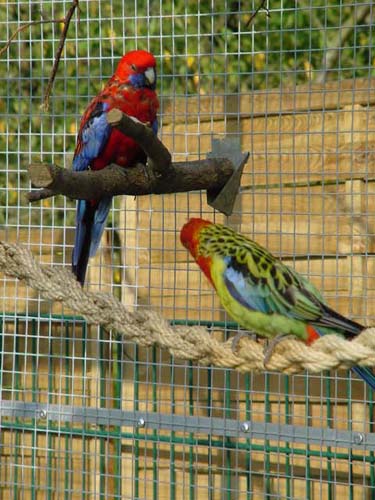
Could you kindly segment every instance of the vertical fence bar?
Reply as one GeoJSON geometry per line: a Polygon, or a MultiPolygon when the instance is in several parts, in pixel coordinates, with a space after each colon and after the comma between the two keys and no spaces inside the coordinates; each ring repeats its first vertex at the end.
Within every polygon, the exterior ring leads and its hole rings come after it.
{"type": "MultiPolygon", "coordinates": [[[[14,393],[13,393],[15,401],[19,401],[20,381],[19,352],[19,320],[20,319],[16,318],[15,323],[15,332],[14,347],[15,351],[14,356],[14,372],[15,370],[14,379],[14,393]]],[[[19,460],[20,438],[20,433],[23,433],[18,429],[14,431],[15,435],[14,466],[13,464],[14,474],[14,484],[13,488],[14,498],[17,498],[19,485],[18,480],[19,474],[18,470],[19,460]]],[[[21,422],[18,417],[15,420],[16,424],[20,424],[21,422]]]]}
{"type": "MultiPolygon", "coordinates": [[[[368,397],[368,408],[369,428],[369,432],[373,433],[375,432],[374,417],[374,391],[367,385],[368,397]]],[[[375,491],[375,455],[374,451],[370,451],[369,455],[371,460],[370,461],[370,487],[372,492],[375,491]]]]}
{"type": "MultiPolygon", "coordinates": [[[[212,367],[207,367],[207,406],[206,404],[207,412],[207,416],[210,417],[212,416],[213,404],[213,395],[212,386],[213,380],[212,371],[212,367]]],[[[212,458],[209,454],[208,475],[208,492],[209,500],[213,500],[215,492],[214,491],[214,480],[212,470],[212,458]]],[[[211,443],[211,438],[212,437],[208,436],[209,447],[211,443]]]]}
{"type": "MultiPolygon", "coordinates": [[[[292,498],[291,481],[291,477],[290,454],[290,443],[286,441],[285,445],[286,449],[285,456],[285,465],[286,487],[286,496],[287,500],[292,498]]],[[[285,401],[284,405],[285,415],[285,424],[290,424],[291,417],[290,402],[289,395],[290,387],[290,383],[289,385],[290,380],[289,376],[283,376],[284,383],[285,401]]]]}
{"type": "MultiPolygon", "coordinates": [[[[175,432],[171,430],[170,459],[170,500],[176,500],[176,479],[175,460],[176,456],[175,455],[175,446],[173,442],[175,438],[175,432]]],[[[175,412],[175,383],[174,385],[175,377],[175,368],[173,359],[172,357],[170,367],[171,387],[170,392],[171,396],[171,413],[174,414],[175,412]]]]}
{"type": "MultiPolygon", "coordinates": [[[[88,442],[87,435],[88,425],[85,421],[83,424],[83,434],[82,441],[83,455],[82,486],[82,500],[86,500],[88,493],[88,488],[89,480],[87,468],[88,458],[89,455],[88,450],[88,442]]],[[[87,361],[87,349],[88,329],[85,321],[82,326],[82,364],[83,388],[83,395],[86,396],[85,392],[86,388],[87,361]]]]}
{"type": "MultiPolygon", "coordinates": [[[[38,388],[37,379],[37,323],[35,319],[32,319],[31,322],[31,352],[32,388],[32,402],[37,402],[37,386],[38,388]]],[[[36,479],[36,472],[37,466],[36,461],[37,443],[36,420],[34,417],[32,420],[32,424],[34,428],[32,432],[32,436],[31,465],[31,499],[34,500],[36,499],[37,492],[36,479]]]]}
{"type": "MultiPolygon", "coordinates": [[[[346,373],[347,377],[346,388],[347,386],[347,430],[352,431],[353,414],[352,407],[352,393],[351,374],[348,370],[346,373]]],[[[353,470],[353,454],[352,449],[348,449],[348,500],[353,500],[354,498],[353,470]]]]}
{"type": "MultiPolygon", "coordinates": [[[[246,499],[251,500],[253,495],[252,494],[252,488],[251,459],[251,440],[246,438],[246,443],[248,447],[246,454],[245,460],[246,472],[246,499]]],[[[251,401],[251,382],[252,378],[249,374],[245,374],[245,419],[250,422],[251,418],[252,412],[251,401]]]]}
{"type": "MultiPolygon", "coordinates": [[[[271,472],[270,449],[270,444],[268,438],[265,442],[265,489],[264,487],[265,493],[265,498],[269,498],[271,495],[271,472]]],[[[265,422],[271,422],[271,413],[270,390],[270,375],[266,372],[264,376],[265,384],[265,396],[264,394],[265,400],[265,422]]]]}
{"type": "MultiPolygon", "coordinates": [[[[311,468],[310,451],[310,446],[306,443],[306,464],[305,468],[306,478],[306,491],[305,489],[306,500],[311,500],[312,494],[311,468]]],[[[310,408],[309,394],[310,380],[307,374],[304,381],[305,393],[305,424],[307,427],[310,423],[310,419],[311,415],[310,408]]]]}
{"type": "MultiPolygon", "coordinates": [[[[71,339],[73,336],[73,331],[75,324],[72,325],[68,320],[64,321],[65,329],[64,349],[65,358],[64,362],[65,374],[65,404],[70,404],[70,396],[72,393],[71,387],[72,387],[71,379],[74,375],[71,368],[71,339]]],[[[71,497],[73,486],[73,473],[74,469],[73,466],[74,462],[73,456],[72,445],[73,439],[71,434],[66,433],[64,439],[65,444],[64,455],[64,499],[67,500],[71,497]]],[[[72,429],[71,425],[67,423],[66,427],[72,429]]]]}
{"type": "MultiPolygon", "coordinates": [[[[52,320],[50,317],[47,323],[48,327],[48,395],[48,403],[53,403],[54,385],[53,386],[54,368],[53,343],[52,320]]],[[[53,496],[53,477],[52,473],[53,461],[53,449],[54,439],[47,423],[47,494],[46,496],[48,500],[51,500],[53,496]]]]}
{"type": "MultiPolygon", "coordinates": [[[[327,428],[332,428],[332,416],[331,393],[331,385],[330,372],[324,372],[323,376],[325,381],[326,403],[326,422],[327,428]]],[[[328,496],[327,500],[333,500],[334,497],[333,486],[332,461],[331,458],[332,447],[327,447],[327,470],[328,492],[328,496]]]]}
{"type": "MultiPolygon", "coordinates": [[[[191,443],[189,446],[189,500],[195,500],[195,483],[194,460],[194,448],[191,443]]],[[[189,410],[189,415],[192,416],[194,415],[194,393],[193,386],[194,382],[193,371],[193,367],[192,362],[189,362],[187,371],[188,379],[188,388],[189,410]]],[[[194,433],[190,431],[189,436],[189,440],[192,444],[194,437],[194,433]]]]}
{"type": "MultiPolygon", "coordinates": [[[[158,500],[158,451],[156,439],[158,430],[153,430],[153,435],[155,439],[152,445],[153,466],[152,473],[152,481],[153,499],[158,500]]],[[[154,412],[158,411],[157,389],[158,385],[157,362],[156,356],[158,352],[154,346],[152,349],[152,407],[154,412]]],[[[172,412],[174,409],[174,400],[173,402],[174,392],[171,396],[172,412]]],[[[173,376],[171,378],[172,382],[171,391],[174,388],[173,383],[173,376]]],[[[171,486],[172,489],[172,483],[171,486]]]]}
{"type": "MultiPolygon", "coordinates": [[[[140,472],[139,461],[139,445],[140,435],[138,429],[134,429],[134,493],[134,497],[136,500],[139,499],[140,472]]],[[[134,349],[134,407],[134,411],[139,411],[139,387],[140,383],[139,364],[139,348],[137,344],[135,344],[134,349]]]]}
{"type": "MultiPolygon", "coordinates": [[[[100,407],[104,409],[107,405],[106,396],[106,375],[107,371],[106,367],[105,354],[104,329],[100,326],[99,333],[99,365],[100,383],[99,387],[100,407]]],[[[105,454],[106,450],[106,439],[104,435],[106,431],[106,427],[102,424],[99,428],[101,432],[101,435],[99,439],[99,490],[100,500],[106,500],[106,494],[105,490],[106,486],[105,482],[106,464],[105,454]]]]}
{"type": "MultiPolygon", "coordinates": [[[[226,493],[226,498],[229,500],[231,499],[232,482],[231,461],[231,438],[227,437],[223,441],[225,457],[225,469],[226,483],[225,487],[226,493]]],[[[226,369],[224,381],[225,389],[224,406],[225,410],[224,413],[226,418],[231,418],[231,371],[226,369]]]]}

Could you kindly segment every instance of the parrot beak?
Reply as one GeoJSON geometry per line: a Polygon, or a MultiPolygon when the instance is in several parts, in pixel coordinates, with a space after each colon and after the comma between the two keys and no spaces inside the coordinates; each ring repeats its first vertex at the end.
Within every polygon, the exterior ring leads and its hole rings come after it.
{"type": "Polygon", "coordinates": [[[145,70],[144,74],[147,82],[150,87],[153,87],[155,83],[156,79],[156,75],[155,68],[151,67],[150,67],[145,70]]]}

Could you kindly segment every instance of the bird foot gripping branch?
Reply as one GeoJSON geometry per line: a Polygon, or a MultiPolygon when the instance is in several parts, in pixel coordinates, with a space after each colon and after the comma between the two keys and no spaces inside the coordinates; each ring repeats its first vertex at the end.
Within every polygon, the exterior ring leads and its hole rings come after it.
{"type": "Polygon", "coordinates": [[[172,162],[170,153],[161,141],[156,137],[148,126],[134,120],[117,109],[113,109],[108,114],[108,123],[132,138],[142,147],[148,158],[147,164],[138,163],[133,167],[125,168],[112,164],[102,170],[95,171],[89,170],[77,172],[50,164],[32,163],[28,170],[32,186],[40,189],[31,191],[27,195],[28,202],[34,202],[60,194],[73,199],[100,199],[107,196],[121,195],[130,195],[135,196],[151,194],[162,194],[200,190],[206,190],[208,204],[226,215],[231,215],[239,189],[242,172],[249,155],[249,152],[241,152],[239,143],[231,139],[225,138],[221,140],[213,139],[212,150],[204,160],[185,162],[172,162]]]}

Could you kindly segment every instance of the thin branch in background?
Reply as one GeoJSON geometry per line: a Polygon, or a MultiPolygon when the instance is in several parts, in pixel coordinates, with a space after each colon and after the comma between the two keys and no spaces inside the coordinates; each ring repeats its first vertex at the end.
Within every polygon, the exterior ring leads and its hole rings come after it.
{"type": "Polygon", "coordinates": [[[256,9],[252,14],[248,20],[245,25],[246,28],[250,25],[260,11],[260,10],[264,10],[266,13],[267,17],[270,17],[270,13],[268,7],[266,6],[267,0],[262,0],[259,5],[256,9]]]}
{"type": "Polygon", "coordinates": [[[76,9],[78,8],[78,21],[79,19],[79,0],[74,0],[65,17],[57,19],[42,19],[33,21],[20,25],[10,37],[5,44],[0,50],[0,56],[8,49],[12,42],[17,36],[20,33],[33,26],[52,23],[64,23],[64,27],[61,36],[54,63],[44,96],[41,108],[42,110],[47,111],[49,106],[49,100],[52,88],[57,72],[68,30],[71,19],[76,9]]]}
{"type": "Polygon", "coordinates": [[[19,33],[24,31],[28,28],[32,26],[43,24],[54,23],[61,23],[65,21],[65,18],[61,18],[59,19],[46,19],[32,21],[25,24],[23,24],[16,29],[16,30],[7,41],[5,45],[0,49],[0,56],[8,49],[12,42],[17,36],[19,33]]]}
{"type": "Polygon", "coordinates": [[[328,44],[325,50],[322,63],[322,70],[317,75],[315,79],[316,83],[324,83],[328,74],[329,70],[333,69],[338,61],[341,49],[343,48],[347,40],[359,24],[364,21],[371,11],[372,3],[365,4],[353,9],[352,15],[346,20],[342,26],[338,28],[337,33],[333,40],[328,44]]]}
{"type": "Polygon", "coordinates": [[[41,108],[43,111],[47,111],[49,107],[49,100],[54,81],[56,76],[62,52],[63,51],[70,22],[76,9],[78,8],[78,22],[79,20],[79,0],[73,0],[72,4],[67,13],[64,19],[64,27],[61,34],[59,44],[50,76],[44,96],[43,101],[41,108]]]}

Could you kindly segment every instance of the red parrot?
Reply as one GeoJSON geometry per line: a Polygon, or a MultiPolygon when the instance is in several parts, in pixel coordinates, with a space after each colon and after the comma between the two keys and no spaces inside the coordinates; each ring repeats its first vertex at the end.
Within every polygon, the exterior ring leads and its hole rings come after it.
{"type": "MultiPolygon", "coordinates": [[[[159,106],[157,95],[155,91],[156,83],[156,61],[152,54],[143,50],[137,50],[126,53],[121,59],[114,74],[102,90],[90,103],[82,117],[73,160],[73,171],[82,171],[87,169],[100,170],[112,163],[125,167],[130,167],[138,162],[144,162],[146,158],[144,152],[134,140],[107,124],[107,112],[114,108],[118,108],[124,113],[150,125],[156,135],[158,127],[156,114],[159,106]]],[[[78,200],[77,205],[75,241],[72,258],[72,269],[79,282],[83,285],[89,258],[94,255],[99,245],[113,197],[106,197],[99,200],[78,200]]]]}

